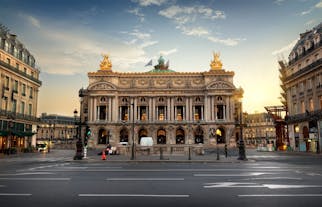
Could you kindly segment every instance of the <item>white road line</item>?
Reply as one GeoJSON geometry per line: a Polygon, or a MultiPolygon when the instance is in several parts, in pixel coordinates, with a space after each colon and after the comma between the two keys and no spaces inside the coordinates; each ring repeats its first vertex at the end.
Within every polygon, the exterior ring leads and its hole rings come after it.
{"type": "Polygon", "coordinates": [[[238,195],[238,197],[322,197],[322,194],[248,194],[250,195],[245,194],[243,195],[238,195]]]}
{"type": "Polygon", "coordinates": [[[12,178],[0,178],[0,180],[10,180],[25,181],[68,181],[72,179],[70,178],[14,178],[10,177],[12,178]]]}
{"type": "Polygon", "coordinates": [[[263,186],[268,188],[271,189],[284,189],[299,188],[322,188],[322,185],[284,185],[280,184],[282,185],[278,184],[263,184],[263,186]]]}
{"type": "Polygon", "coordinates": [[[184,181],[184,178],[108,178],[105,180],[110,181],[184,181]]]}
{"type": "Polygon", "coordinates": [[[168,198],[188,198],[191,196],[189,195],[173,195],[155,194],[78,194],[79,197],[151,197],[168,198]]]}
{"type": "Polygon", "coordinates": [[[0,196],[32,196],[32,194],[24,193],[21,194],[17,193],[0,193],[0,196]]]}
{"type": "MultiPolygon", "coordinates": [[[[253,172],[257,170],[253,169],[97,169],[93,168],[95,169],[85,169],[81,171],[84,172],[204,172],[231,171],[244,172],[251,171],[253,172]]],[[[60,169],[34,169],[34,171],[38,171],[43,172],[41,171],[60,172],[72,172],[76,171],[79,172],[79,169],[71,169],[64,168],[60,169]]],[[[274,169],[268,170],[270,169],[265,169],[266,172],[288,172],[291,170],[283,169],[274,169]]]]}
{"type": "Polygon", "coordinates": [[[252,178],[242,179],[245,180],[303,180],[302,178],[294,177],[265,177],[263,178],[252,178]]]}
{"type": "Polygon", "coordinates": [[[0,176],[13,176],[28,175],[51,175],[56,173],[48,172],[28,172],[26,173],[21,173],[7,174],[0,174],[0,176]]]}
{"type": "Polygon", "coordinates": [[[198,177],[242,177],[253,176],[257,176],[271,174],[275,174],[277,173],[273,173],[257,172],[253,172],[251,173],[234,174],[193,174],[193,176],[198,177]]]}

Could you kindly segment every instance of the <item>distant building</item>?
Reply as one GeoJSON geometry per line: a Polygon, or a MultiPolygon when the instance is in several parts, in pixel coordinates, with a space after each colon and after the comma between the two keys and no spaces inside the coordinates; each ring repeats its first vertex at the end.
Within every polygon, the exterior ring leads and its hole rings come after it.
{"type": "Polygon", "coordinates": [[[218,139],[219,144],[235,145],[240,135],[236,130],[236,113],[240,108],[243,92],[241,88],[237,89],[233,82],[234,72],[224,70],[218,54],[214,54],[214,58],[210,65],[210,70],[205,72],[175,72],[169,68],[169,63],[161,56],[152,70],[145,72],[122,73],[113,71],[111,61],[105,56],[99,71],[88,73],[89,85],[86,89],[80,89],[81,105],[81,120],[90,127],[93,135],[89,141],[89,147],[101,147],[109,143],[115,145],[121,142],[132,143],[139,145],[141,137],[152,137],[154,142],[155,146],[162,146],[169,151],[170,147],[191,145],[198,146],[210,146],[216,144],[215,131],[219,128],[218,139]]]}
{"type": "Polygon", "coordinates": [[[38,93],[41,82],[39,79],[39,75],[40,71],[36,68],[36,62],[33,56],[17,38],[17,36],[9,32],[4,26],[0,24],[0,107],[0,152],[10,148],[21,149],[36,145],[35,144],[36,140],[35,132],[36,133],[38,121],[37,117],[38,93]]]}
{"type": "Polygon", "coordinates": [[[57,144],[72,143],[74,139],[75,141],[76,139],[77,129],[75,125],[75,121],[76,121],[74,117],[56,115],[50,114],[52,115],[48,115],[44,112],[41,116],[39,125],[38,126],[37,141],[50,141],[57,144]]]}
{"type": "Polygon", "coordinates": [[[300,34],[300,38],[289,55],[289,62],[287,63],[280,62],[281,69],[281,73],[283,76],[283,86],[286,92],[286,99],[288,111],[288,115],[286,119],[288,126],[290,144],[295,150],[316,152],[321,148],[322,126],[322,23],[321,23],[309,31],[300,34]]]}
{"type": "Polygon", "coordinates": [[[244,117],[244,122],[246,125],[244,129],[244,136],[245,142],[247,145],[256,146],[254,147],[261,146],[267,146],[267,144],[273,144],[273,146],[276,146],[276,133],[274,121],[272,117],[267,113],[255,113],[253,114],[245,114],[244,117]]]}

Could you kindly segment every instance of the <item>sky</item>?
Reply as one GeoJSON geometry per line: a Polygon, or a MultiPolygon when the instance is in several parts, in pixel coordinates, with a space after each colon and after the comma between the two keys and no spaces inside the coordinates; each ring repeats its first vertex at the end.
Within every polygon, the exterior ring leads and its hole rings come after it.
{"type": "Polygon", "coordinates": [[[219,52],[225,70],[235,72],[234,84],[237,88],[242,87],[244,91],[243,108],[247,113],[265,112],[264,106],[280,105],[280,89],[278,60],[288,60],[288,55],[301,34],[322,22],[322,0],[116,0],[0,0],[0,23],[6,26],[12,33],[16,34],[18,38],[35,57],[37,66],[40,70],[40,78],[42,85],[39,91],[38,108],[38,114],[45,113],[72,116],[75,108],[79,108],[78,89],[88,87],[88,80],[87,73],[97,71],[103,54],[109,54],[113,66],[112,70],[118,72],[145,72],[151,70],[152,66],[144,67],[152,58],[154,66],[161,53],[170,64],[170,69],[180,72],[203,72],[209,70],[213,52],[219,52]]]}

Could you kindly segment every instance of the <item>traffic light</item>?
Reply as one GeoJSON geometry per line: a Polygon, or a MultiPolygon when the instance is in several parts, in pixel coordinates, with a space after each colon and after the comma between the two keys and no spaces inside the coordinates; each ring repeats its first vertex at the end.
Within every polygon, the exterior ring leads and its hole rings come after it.
{"type": "Polygon", "coordinates": [[[90,137],[91,135],[91,131],[89,126],[86,126],[85,137],[90,137]]]}
{"type": "Polygon", "coordinates": [[[84,140],[84,144],[86,147],[88,143],[88,139],[89,139],[91,135],[91,131],[89,126],[86,126],[85,135],[84,140]]]}

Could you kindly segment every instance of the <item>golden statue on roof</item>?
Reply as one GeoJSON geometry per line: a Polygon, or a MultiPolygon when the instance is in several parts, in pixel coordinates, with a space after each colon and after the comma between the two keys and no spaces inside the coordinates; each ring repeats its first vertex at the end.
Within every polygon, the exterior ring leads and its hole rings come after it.
{"type": "Polygon", "coordinates": [[[103,70],[111,70],[112,66],[112,64],[110,60],[109,61],[109,57],[108,54],[102,54],[103,58],[103,59],[100,64],[100,69],[103,70]]]}
{"type": "Polygon", "coordinates": [[[222,69],[222,65],[223,65],[219,57],[220,55],[220,53],[215,53],[214,51],[213,56],[214,58],[210,65],[211,69],[213,70],[217,70],[222,69]]]}

